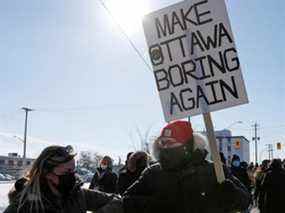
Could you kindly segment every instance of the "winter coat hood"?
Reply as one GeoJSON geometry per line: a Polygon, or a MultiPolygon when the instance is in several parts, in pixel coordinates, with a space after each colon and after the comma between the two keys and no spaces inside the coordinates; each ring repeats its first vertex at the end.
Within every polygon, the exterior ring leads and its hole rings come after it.
{"type": "Polygon", "coordinates": [[[210,159],[208,142],[206,138],[206,137],[199,133],[193,133],[193,140],[190,140],[187,144],[172,148],[160,148],[158,141],[155,141],[153,145],[153,154],[155,158],[159,161],[163,169],[168,169],[172,170],[174,169],[178,169],[191,162],[192,164],[199,163],[207,158],[208,161],[210,159]]]}

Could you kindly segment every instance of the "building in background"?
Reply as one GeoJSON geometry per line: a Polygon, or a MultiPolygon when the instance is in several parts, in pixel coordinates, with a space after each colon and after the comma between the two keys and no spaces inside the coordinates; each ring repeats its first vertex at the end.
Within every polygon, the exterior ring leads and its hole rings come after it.
{"type": "MultiPolygon", "coordinates": [[[[235,154],[239,156],[241,160],[246,162],[249,163],[250,159],[250,142],[243,136],[232,136],[232,134],[230,130],[224,129],[225,130],[215,131],[215,133],[216,139],[219,152],[222,152],[227,160],[227,163],[230,164],[232,156],[235,154]]],[[[201,132],[205,135],[206,135],[206,132],[201,132]]]]}
{"type": "Polygon", "coordinates": [[[17,178],[22,175],[23,172],[30,166],[31,166],[34,160],[35,159],[27,158],[26,158],[25,162],[24,162],[22,157],[17,154],[19,153],[9,153],[8,156],[0,156],[0,171],[1,173],[5,173],[13,176],[17,178]]]}

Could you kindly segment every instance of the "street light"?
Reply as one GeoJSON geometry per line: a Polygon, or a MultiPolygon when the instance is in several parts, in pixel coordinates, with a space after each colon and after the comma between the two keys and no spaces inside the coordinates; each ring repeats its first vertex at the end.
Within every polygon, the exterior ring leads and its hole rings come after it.
{"type": "Polygon", "coordinates": [[[27,130],[28,114],[30,112],[35,110],[33,109],[32,109],[25,107],[20,108],[25,111],[25,122],[24,137],[23,141],[24,145],[23,162],[23,164],[25,164],[26,158],[26,151],[27,135],[27,130]]]}
{"type": "MultiPolygon", "coordinates": [[[[255,143],[255,161],[257,164],[258,160],[258,145],[257,143],[260,139],[261,138],[257,136],[257,127],[259,126],[256,121],[254,125],[253,124],[254,129],[254,133],[255,135],[252,139],[255,143]]],[[[233,123],[227,128],[229,128],[238,123],[245,123],[241,121],[237,121],[233,123]]]]}
{"type": "Polygon", "coordinates": [[[227,127],[224,129],[229,129],[236,124],[242,124],[244,122],[240,121],[236,121],[232,123],[227,127]]]}
{"type": "Polygon", "coordinates": [[[22,142],[24,142],[24,140],[18,136],[14,135],[13,137],[21,141],[22,142]]]}

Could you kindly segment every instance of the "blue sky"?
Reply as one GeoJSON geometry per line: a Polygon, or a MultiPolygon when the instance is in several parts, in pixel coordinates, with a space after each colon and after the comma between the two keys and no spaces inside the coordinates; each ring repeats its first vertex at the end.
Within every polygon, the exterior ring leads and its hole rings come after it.
{"type": "MultiPolygon", "coordinates": [[[[22,144],[11,136],[23,134],[24,114],[20,109],[23,105],[37,110],[30,113],[28,155],[34,158],[45,145],[53,143],[74,145],[78,151],[85,150],[96,151],[102,154],[110,154],[115,158],[124,157],[127,152],[139,146],[138,127],[143,134],[150,128],[152,135],[157,135],[164,122],[158,94],[153,76],[135,52],[99,2],[95,0],[61,0],[38,1],[34,0],[12,0],[0,2],[0,56],[1,60],[0,97],[0,133],[0,155],[12,151],[22,152],[22,144]]],[[[285,50],[284,46],[285,30],[285,2],[280,0],[269,1],[261,0],[241,1],[226,1],[250,103],[245,105],[212,113],[214,124],[217,130],[227,127],[236,121],[243,121],[243,124],[235,124],[231,129],[234,135],[243,135],[250,139],[253,135],[252,125],[256,120],[260,125],[260,158],[266,157],[265,144],[270,143],[283,142],[285,151],[285,83],[285,50]]],[[[139,21],[129,36],[147,59],[147,49],[141,24],[139,21]]],[[[135,0],[148,4],[148,10],[152,11],[179,2],[172,0],[153,0],[149,1],[135,0]]],[[[196,116],[191,119],[194,127],[198,130],[204,129],[202,116],[196,116]]],[[[125,0],[120,0],[125,9],[121,13],[128,14],[129,10],[125,0]]],[[[276,156],[283,156],[282,152],[275,152],[276,156]]],[[[111,7],[112,2],[109,0],[105,3],[111,7]]],[[[126,23],[119,23],[124,27],[126,23]]]]}

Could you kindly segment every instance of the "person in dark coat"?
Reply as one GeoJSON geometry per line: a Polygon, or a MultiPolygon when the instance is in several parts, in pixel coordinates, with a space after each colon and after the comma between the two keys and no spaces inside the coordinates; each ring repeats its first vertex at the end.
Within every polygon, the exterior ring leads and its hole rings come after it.
{"type": "Polygon", "coordinates": [[[90,184],[89,189],[95,189],[99,190],[103,192],[111,193],[115,193],[116,191],[117,176],[112,170],[112,159],[108,156],[104,156],[100,163],[100,167],[96,169],[96,171],[92,179],[90,184]]]}
{"type": "Polygon", "coordinates": [[[233,175],[241,181],[246,187],[250,192],[251,189],[251,181],[248,174],[247,169],[247,163],[245,162],[240,162],[240,157],[237,155],[233,155],[231,165],[231,169],[232,175],[233,175]]]}
{"type": "Polygon", "coordinates": [[[9,198],[9,206],[4,211],[4,213],[86,213],[86,211],[96,211],[96,213],[122,213],[123,210],[121,198],[113,194],[107,194],[102,192],[85,189],[81,189],[81,183],[75,173],[75,165],[74,154],[70,146],[65,147],[61,146],[49,146],[43,150],[38,158],[34,162],[31,168],[25,176],[17,181],[8,196],[9,198]]]}
{"type": "Polygon", "coordinates": [[[147,167],[148,163],[148,156],[146,152],[140,151],[136,151],[138,152],[133,153],[130,155],[128,160],[127,161],[127,165],[125,170],[121,172],[120,172],[118,180],[118,192],[119,194],[123,194],[127,188],[133,184],[139,177],[144,169],[147,167]]]}
{"type": "Polygon", "coordinates": [[[176,212],[183,213],[223,213],[246,209],[250,202],[250,196],[245,187],[235,178],[226,172],[226,179],[222,184],[217,183],[213,164],[207,160],[208,152],[207,139],[199,133],[194,133],[190,123],[185,121],[174,121],[164,127],[159,138],[155,142],[153,147],[155,156],[159,162],[146,168],[138,180],[130,187],[126,191],[123,196],[125,213],[130,213],[134,212],[141,213],[155,213],[159,212],[168,213],[172,213],[176,212]]]}
{"type": "Polygon", "coordinates": [[[220,154],[220,157],[221,161],[225,167],[226,165],[227,167],[227,162],[225,156],[223,152],[218,153],[220,154]]]}
{"type": "Polygon", "coordinates": [[[258,206],[260,210],[260,213],[269,213],[282,212],[282,209],[284,209],[285,198],[284,194],[285,190],[285,171],[282,167],[282,163],[280,159],[274,159],[271,163],[269,168],[265,174],[262,182],[260,188],[260,192],[258,200],[258,206]]]}
{"type": "Polygon", "coordinates": [[[256,205],[258,206],[259,201],[258,200],[260,196],[261,191],[261,187],[264,177],[267,172],[269,168],[270,160],[266,160],[268,159],[264,160],[263,160],[260,166],[260,167],[257,168],[254,174],[254,189],[253,198],[256,205]]]}
{"type": "Polygon", "coordinates": [[[127,170],[127,163],[130,157],[134,152],[129,152],[127,155],[126,162],[125,160],[125,164],[121,169],[120,167],[119,173],[123,172],[127,170]]]}

